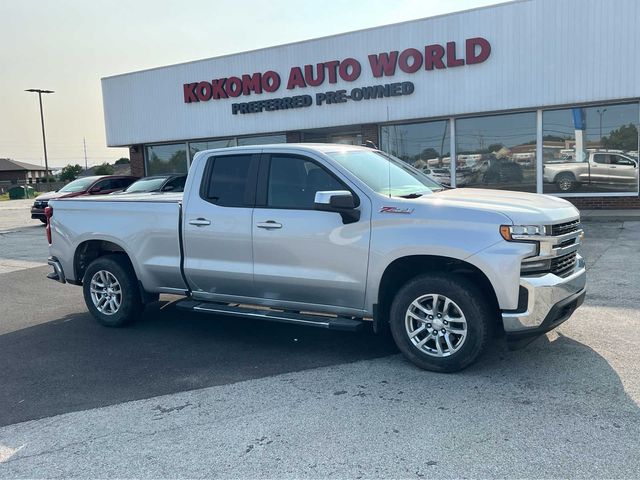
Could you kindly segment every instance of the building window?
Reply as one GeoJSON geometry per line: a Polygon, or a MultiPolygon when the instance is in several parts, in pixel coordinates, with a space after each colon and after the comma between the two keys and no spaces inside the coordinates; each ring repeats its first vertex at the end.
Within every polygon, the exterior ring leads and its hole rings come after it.
{"type": "Polygon", "coordinates": [[[235,138],[228,138],[230,139],[215,140],[205,141],[189,142],[190,153],[192,159],[195,154],[200,151],[211,149],[215,149],[231,147],[237,146],[237,142],[235,138]]]}
{"type": "Polygon", "coordinates": [[[543,193],[577,194],[590,193],[638,193],[638,129],[639,107],[638,103],[628,104],[593,106],[543,111],[543,193]]]}
{"type": "Polygon", "coordinates": [[[238,146],[263,145],[268,144],[273,144],[286,143],[286,135],[282,134],[277,134],[275,135],[269,135],[237,138],[238,146]]]}
{"type": "Polygon", "coordinates": [[[146,176],[169,173],[186,173],[188,169],[187,162],[186,143],[180,143],[178,144],[155,145],[146,147],[146,176]]]}
{"type": "Polygon", "coordinates": [[[456,186],[489,188],[536,192],[536,112],[520,113],[468,118],[456,120],[456,186]]]}
{"type": "Polygon", "coordinates": [[[409,124],[387,125],[381,127],[380,144],[382,150],[407,162],[443,184],[450,185],[450,139],[448,126],[449,120],[442,120],[429,122],[409,124]]]}

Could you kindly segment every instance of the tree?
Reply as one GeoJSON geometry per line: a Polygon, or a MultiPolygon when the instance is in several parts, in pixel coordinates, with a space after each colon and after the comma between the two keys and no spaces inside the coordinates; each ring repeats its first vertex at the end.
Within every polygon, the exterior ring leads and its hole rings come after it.
{"type": "Polygon", "coordinates": [[[128,164],[130,164],[130,160],[128,158],[124,157],[123,157],[119,159],[115,162],[115,165],[128,164]]]}
{"type": "Polygon", "coordinates": [[[638,130],[636,126],[630,123],[630,124],[622,126],[618,129],[611,131],[608,137],[603,135],[602,140],[602,145],[608,149],[618,149],[628,151],[634,151],[638,149],[638,130]]]}
{"type": "Polygon", "coordinates": [[[79,164],[73,165],[69,164],[64,167],[59,175],[60,180],[65,182],[69,182],[75,180],[79,176],[83,169],[79,164]]]}
{"type": "Polygon", "coordinates": [[[94,174],[97,175],[111,175],[113,174],[115,170],[113,166],[106,162],[94,168],[94,174]]]}

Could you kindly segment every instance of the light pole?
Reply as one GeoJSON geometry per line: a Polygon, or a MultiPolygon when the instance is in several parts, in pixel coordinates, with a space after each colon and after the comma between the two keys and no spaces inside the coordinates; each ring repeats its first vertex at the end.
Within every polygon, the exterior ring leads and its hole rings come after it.
{"type": "Polygon", "coordinates": [[[607,108],[605,108],[601,110],[597,108],[597,112],[599,115],[599,144],[601,148],[602,146],[602,118],[604,114],[607,110],[607,108]]]}
{"type": "Polygon", "coordinates": [[[45,180],[47,184],[47,191],[49,190],[48,179],[49,181],[49,176],[48,161],[46,143],[45,129],[43,112],[42,101],[42,94],[50,94],[55,92],[51,90],[37,89],[27,89],[25,92],[38,93],[39,98],[39,102],[41,122],[43,142],[44,151],[45,167],[45,180]]]}

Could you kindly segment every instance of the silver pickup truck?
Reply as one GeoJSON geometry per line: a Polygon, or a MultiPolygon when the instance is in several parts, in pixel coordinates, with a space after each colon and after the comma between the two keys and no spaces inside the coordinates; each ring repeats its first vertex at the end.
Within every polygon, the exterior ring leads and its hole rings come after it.
{"type": "Polygon", "coordinates": [[[637,189],[638,181],[638,164],[637,160],[627,155],[605,151],[591,151],[586,154],[585,160],[580,162],[576,161],[572,158],[564,160],[544,162],[543,171],[543,178],[545,183],[555,183],[560,192],[569,192],[582,185],[591,185],[597,187],[601,187],[633,191],[637,189]]]}
{"type": "Polygon", "coordinates": [[[565,321],[583,301],[586,281],[584,262],[578,251],[583,236],[578,211],[567,201],[544,195],[477,189],[447,189],[402,161],[374,149],[339,145],[290,144],[202,151],[195,156],[182,194],[138,195],[52,201],[47,212],[51,279],[82,286],[87,308],[102,325],[115,327],[127,324],[140,316],[145,304],[157,300],[160,293],[185,296],[175,306],[199,312],[239,316],[354,331],[368,324],[379,332],[390,330],[402,354],[421,368],[444,372],[458,371],[472,363],[502,331],[513,346],[543,333],[565,321]]]}

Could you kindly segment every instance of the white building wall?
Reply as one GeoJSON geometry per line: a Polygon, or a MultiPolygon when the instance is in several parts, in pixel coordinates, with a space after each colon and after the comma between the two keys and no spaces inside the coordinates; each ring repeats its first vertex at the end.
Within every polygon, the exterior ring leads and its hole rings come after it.
{"type": "Polygon", "coordinates": [[[373,123],[506,110],[635,98],[640,97],[640,46],[637,33],[640,20],[640,2],[636,0],[524,0],[496,6],[387,26],[271,48],[105,78],[102,82],[107,140],[109,147],[166,141],[273,132],[365,123],[373,123]],[[397,69],[393,77],[374,78],[367,59],[368,54],[415,48],[422,51],[425,45],[456,41],[460,57],[467,38],[484,37],[492,44],[491,56],[483,63],[441,70],[425,71],[407,74],[397,69]],[[344,89],[409,80],[415,84],[415,93],[407,96],[232,116],[230,104],[235,103],[344,89]],[[277,92],[196,103],[184,103],[182,84],[272,70],[280,74],[282,84],[277,92]],[[291,67],[339,59],[356,58],[363,66],[359,80],[291,90],[287,90],[286,85],[291,67]]]}

